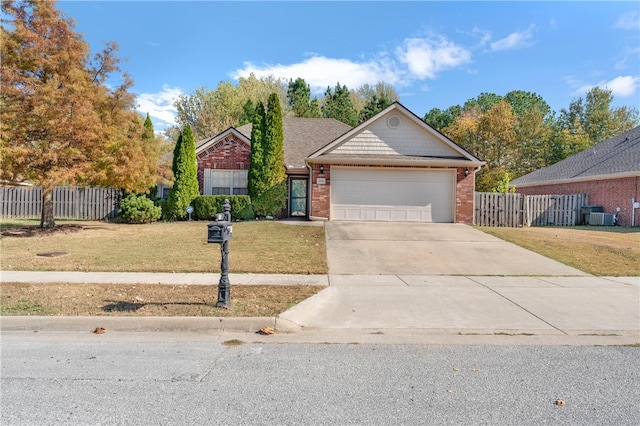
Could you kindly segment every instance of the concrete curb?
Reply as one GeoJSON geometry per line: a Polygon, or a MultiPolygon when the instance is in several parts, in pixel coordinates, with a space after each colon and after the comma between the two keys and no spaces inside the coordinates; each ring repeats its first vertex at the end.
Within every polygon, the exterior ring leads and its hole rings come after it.
{"type": "MultiPolygon", "coordinates": [[[[1,316],[0,321],[0,331],[61,331],[72,332],[93,331],[98,326],[112,331],[131,332],[171,332],[184,331],[197,332],[220,331],[255,332],[264,327],[276,328],[276,317],[241,317],[237,318],[215,317],[145,317],[71,316],[54,317],[40,316],[1,316]]],[[[283,324],[282,329],[286,328],[283,324]]]]}

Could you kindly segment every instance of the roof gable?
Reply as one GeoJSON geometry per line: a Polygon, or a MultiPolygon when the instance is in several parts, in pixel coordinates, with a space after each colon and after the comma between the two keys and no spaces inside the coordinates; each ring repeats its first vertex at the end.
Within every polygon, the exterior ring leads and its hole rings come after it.
{"type": "Polygon", "coordinates": [[[600,143],[550,166],[535,171],[512,181],[511,186],[530,186],[540,184],[560,183],[569,181],[590,180],[628,176],[640,176],[640,125],[629,131],[600,143]]]}
{"type": "Polygon", "coordinates": [[[215,146],[219,142],[229,137],[230,136],[234,136],[241,141],[250,146],[250,136],[248,137],[237,129],[233,127],[231,127],[219,134],[210,138],[200,141],[196,143],[196,156],[209,148],[215,146]]]}
{"type": "Polygon", "coordinates": [[[424,122],[396,101],[395,103],[334,141],[312,154],[309,158],[317,158],[321,156],[329,156],[334,157],[338,155],[351,156],[365,156],[412,157],[449,159],[462,159],[478,162],[479,160],[424,122]]]}

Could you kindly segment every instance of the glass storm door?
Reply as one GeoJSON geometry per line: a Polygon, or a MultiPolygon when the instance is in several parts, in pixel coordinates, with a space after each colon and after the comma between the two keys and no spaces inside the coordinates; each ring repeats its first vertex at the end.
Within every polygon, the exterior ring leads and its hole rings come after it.
{"type": "Polygon", "coordinates": [[[292,178],[290,188],[290,216],[305,217],[307,216],[307,184],[308,180],[305,178],[292,178]]]}

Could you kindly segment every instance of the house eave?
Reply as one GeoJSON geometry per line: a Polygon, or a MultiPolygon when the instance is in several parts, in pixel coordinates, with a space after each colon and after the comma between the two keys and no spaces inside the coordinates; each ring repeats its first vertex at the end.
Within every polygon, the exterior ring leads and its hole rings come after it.
{"type": "Polygon", "coordinates": [[[308,175],[309,171],[307,167],[298,167],[288,166],[285,168],[287,176],[288,175],[308,175]]]}
{"type": "Polygon", "coordinates": [[[365,158],[353,156],[347,156],[340,158],[330,158],[319,156],[321,157],[307,158],[306,160],[308,164],[360,165],[385,166],[414,166],[427,167],[431,166],[436,167],[462,167],[477,168],[483,166],[485,162],[462,159],[455,159],[415,157],[387,158],[365,158]]]}
{"type": "Polygon", "coordinates": [[[509,187],[522,188],[549,185],[554,185],[576,183],[594,181],[598,181],[616,179],[634,177],[640,177],[640,171],[634,171],[630,172],[625,172],[600,175],[583,176],[577,177],[558,179],[538,181],[518,184],[517,182],[510,182],[509,187]]]}

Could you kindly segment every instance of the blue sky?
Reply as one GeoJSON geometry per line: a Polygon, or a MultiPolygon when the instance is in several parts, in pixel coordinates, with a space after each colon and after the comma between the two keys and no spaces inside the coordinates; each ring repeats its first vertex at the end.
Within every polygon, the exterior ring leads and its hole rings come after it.
{"type": "Polygon", "coordinates": [[[338,82],[351,89],[383,81],[393,86],[400,97],[400,102],[420,117],[433,108],[444,109],[489,91],[502,96],[513,89],[535,92],[544,98],[556,112],[596,85],[613,90],[614,106],[639,106],[640,64],[640,3],[636,1],[612,2],[523,2],[343,1],[234,2],[212,1],[83,1],[61,0],[57,7],[76,22],[76,31],[82,33],[94,52],[101,49],[104,42],[115,41],[120,45],[119,56],[127,60],[121,67],[133,77],[140,113],[150,113],[156,131],[171,125],[176,112],[172,102],[181,94],[191,94],[198,87],[216,88],[222,80],[233,82],[252,73],[259,77],[270,75],[286,79],[304,78],[318,97],[338,82]]]}

